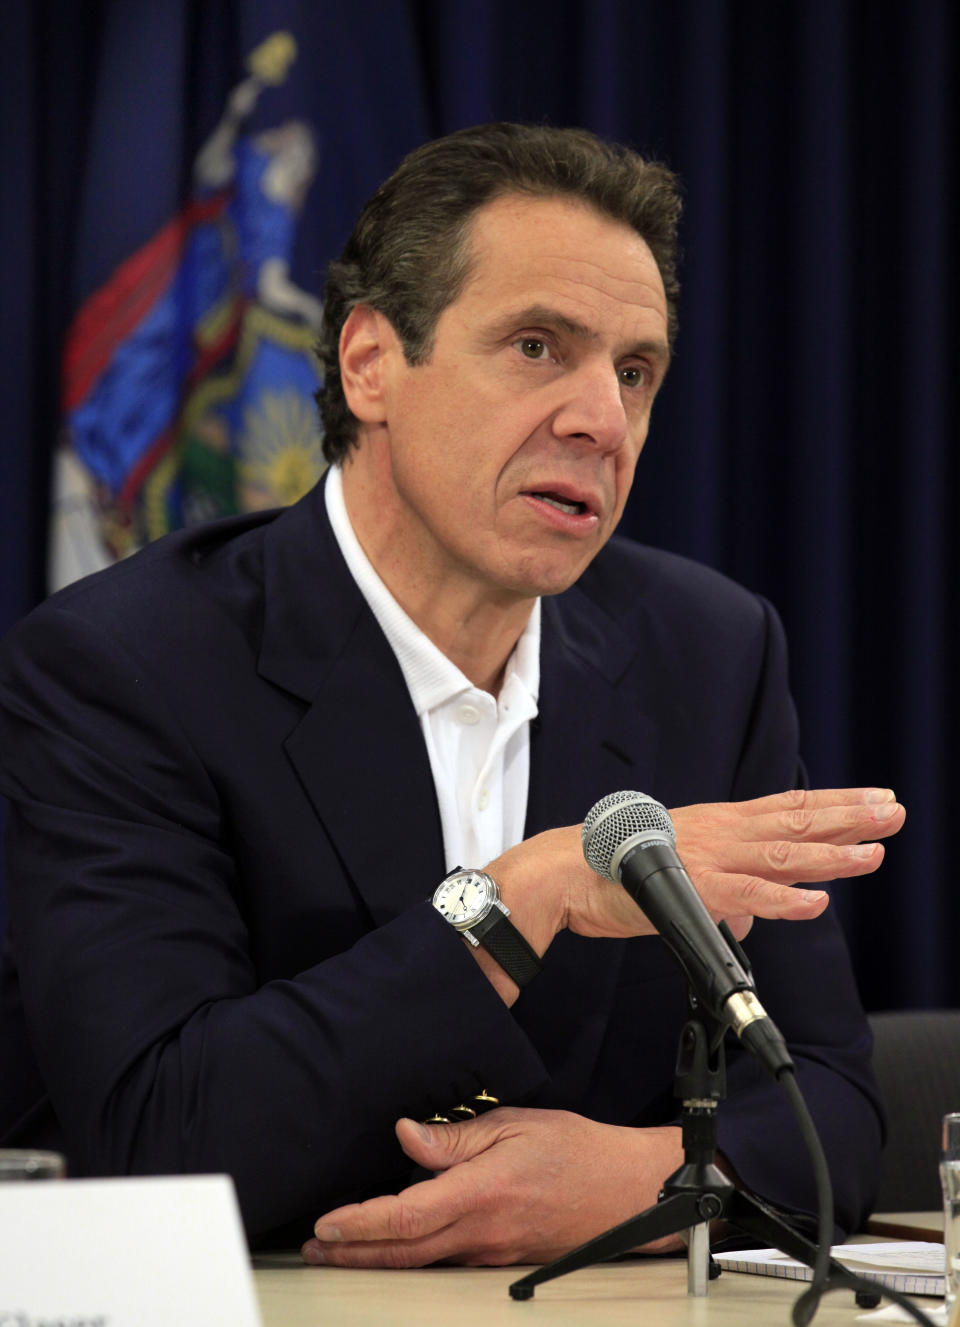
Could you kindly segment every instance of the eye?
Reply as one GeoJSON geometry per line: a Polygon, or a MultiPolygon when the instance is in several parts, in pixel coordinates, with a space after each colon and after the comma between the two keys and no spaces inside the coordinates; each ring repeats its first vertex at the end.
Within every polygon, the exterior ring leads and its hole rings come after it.
{"type": "Polygon", "coordinates": [[[619,371],[619,377],[621,382],[626,386],[630,388],[635,388],[644,386],[648,380],[648,374],[645,366],[635,365],[622,367],[619,371]]]}
{"type": "Polygon", "coordinates": [[[546,342],[542,338],[530,337],[524,337],[514,343],[525,357],[532,360],[542,360],[549,357],[549,349],[546,342]]]}

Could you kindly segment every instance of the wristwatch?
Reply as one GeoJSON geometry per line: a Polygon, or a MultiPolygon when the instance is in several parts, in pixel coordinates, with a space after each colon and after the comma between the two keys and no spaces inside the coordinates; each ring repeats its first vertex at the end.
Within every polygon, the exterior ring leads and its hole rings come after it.
{"type": "Polygon", "coordinates": [[[482,945],[519,987],[523,987],[543,969],[536,953],[509,920],[510,911],[502,901],[497,883],[489,874],[479,870],[457,867],[444,878],[434,893],[432,903],[439,913],[474,947],[482,945]]]}

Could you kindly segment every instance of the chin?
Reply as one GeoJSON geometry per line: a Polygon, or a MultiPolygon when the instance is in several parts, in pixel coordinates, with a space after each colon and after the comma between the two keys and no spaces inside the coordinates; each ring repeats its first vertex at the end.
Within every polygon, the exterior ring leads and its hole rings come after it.
{"type": "Polygon", "coordinates": [[[589,565],[592,558],[580,560],[574,567],[568,563],[561,567],[543,567],[524,569],[515,569],[512,575],[505,577],[501,583],[503,588],[523,597],[547,597],[561,594],[571,587],[579,578],[589,565]]]}

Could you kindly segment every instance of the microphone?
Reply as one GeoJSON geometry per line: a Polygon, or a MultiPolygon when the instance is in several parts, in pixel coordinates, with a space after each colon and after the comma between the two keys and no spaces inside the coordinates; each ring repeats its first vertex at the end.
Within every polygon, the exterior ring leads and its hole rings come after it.
{"type": "Polygon", "coordinates": [[[622,884],[651,922],[675,958],[700,1002],[721,1024],[731,1027],[743,1043],[775,1077],[794,1066],[783,1038],[757,998],[752,977],[710,915],[674,849],[676,837],[671,818],[661,803],[640,792],[622,791],[605,796],[591,808],[582,827],[584,858],[595,873],[622,884]]]}

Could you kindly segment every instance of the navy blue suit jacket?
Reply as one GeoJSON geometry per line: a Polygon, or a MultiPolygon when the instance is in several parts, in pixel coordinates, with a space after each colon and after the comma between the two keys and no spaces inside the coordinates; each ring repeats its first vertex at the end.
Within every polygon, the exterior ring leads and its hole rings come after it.
{"type": "MultiPolygon", "coordinates": [[[[504,1102],[565,1107],[606,1122],[653,1124],[674,1120],[673,1069],[686,988],[658,939],[588,940],[563,932],[547,951],[544,971],[508,1012],[463,945],[425,900],[448,869],[427,755],[399,666],[341,559],[317,489],[292,509],[182,532],[48,600],[8,637],[0,654],[0,790],[11,800],[6,848],[10,926],[0,971],[0,1144],[62,1147],[75,1175],[225,1170],[234,1176],[251,1239],[305,1236],[314,1217],[335,1204],[404,1186],[412,1170],[392,1134],[399,1114],[422,1118],[485,1087],[504,1102]]],[[[541,709],[532,731],[527,834],[580,820],[598,797],[624,786],[649,792],[667,805],[748,798],[796,785],[800,770],[780,623],[766,604],[703,566],[615,539],[569,592],[543,603],[541,709]]],[[[815,923],[757,923],[746,942],[763,1001],[788,1038],[832,1167],[840,1223],[853,1229],[869,1206],[881,1134],[865,1028],[840,931],[829,913],[815,923]]],[[[808,1163],[780,1090],[731,1045],[727,1102],[720,1110],[720,1144],[748,1185],[785,1207],[813,1210],[808,1163]]]]}

